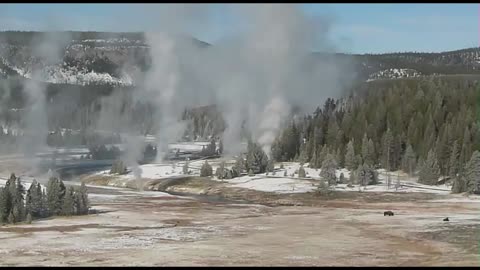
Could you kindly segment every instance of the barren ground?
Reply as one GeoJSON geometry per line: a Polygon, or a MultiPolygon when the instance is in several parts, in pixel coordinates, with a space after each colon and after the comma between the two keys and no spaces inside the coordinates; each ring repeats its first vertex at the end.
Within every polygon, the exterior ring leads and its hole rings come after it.
{"type": "Polygon", "coordinates": [[[273,194],[248,191],[241,192],[243,200],[250,198],[249,203],[236,203],[175,196],[153,191],[140,193],[132,190],[113,188],[89,187],[92,207],[103,212],[95,215],[39,220],[30,225],[22,224],[0,227],[0,245],[1,265],[32,266],[36,265],[59,266],[170,266],[251,265],[316,266],[479,266],[479,201],[458,202],[461,196],[443,196],[431,194],[387,194],[343,192],[341,196],[326,199],[312,193],[300,194],[273,194]],[[383,217],[384,210],[395,211],[394,217],[383,217]],[[449,216],[451,221],[443,223],[442,218],[449,216]]]}

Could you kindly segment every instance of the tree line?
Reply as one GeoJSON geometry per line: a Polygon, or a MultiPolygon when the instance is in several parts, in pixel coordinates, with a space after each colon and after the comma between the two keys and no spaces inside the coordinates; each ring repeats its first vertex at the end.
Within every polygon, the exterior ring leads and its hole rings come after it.
{"type": "MultiPolygon", "coordinates": [[[[222,162],[214,174],[220,179],[229,179],[234,178],[240,176],[244,173],[248,173],[250,175],[273,172],[274,166],[273,159],[269,159],[267,155],[263,149],[256,143],[249,139],[247,149],[247,153],[244,155],[239,155],[236,159],[235,163],[231,169],[225,168],[225,162],[222,162]]],[[[207,159],[202,166],[200,172],[200,176],[203,177],[213,176],[213,170],[207,159]]],[[[212,149],[214,146],[213,142],[210,146],[212,149]]]]}
{"type": "MultiPolygon", "coordinates": [[[[272,157],[277,161],[290,161],[309,162],[312,168],[321,168],[326,159],[338,168],[346,168],[355,172],[353,177],[361,175],[372,175],[372,169],[384,168],[389,171],[402,169],[412,175],[418,175],[420,183],[435,185],[441,176],[454,178],[453,192],[478,191],[478,171],[479,164],[475,152],[480,150],[480,122],[477,110],[480,91],[478,82],[468,80],[437,77],[418,80],[401,80],[385,82],[376,82],[365,84],[347,97],[339,100],[328,98],[322,108],[317,108],[314,113],[297,120],[292,120],[276,139],[272,148],[272,157]]],[[[369,176],[370,182],[375,180],[375,176],[369,176]]]]}
{"type": "Polygon", "coordinates": [[[0,188],[0,223],[7,223],[12,224],[22,222],[30,223],[35,219],[57,216],[86,215],[89,211],[89,203],[87,189],[83,182],[80,187],[66,187],[62,181],[56,177],[51,177],[48,182],[46,187],[43,187],[34,179],[27,191],[20,178],[16,176],[12,173],[5,186],[0,188]]]}

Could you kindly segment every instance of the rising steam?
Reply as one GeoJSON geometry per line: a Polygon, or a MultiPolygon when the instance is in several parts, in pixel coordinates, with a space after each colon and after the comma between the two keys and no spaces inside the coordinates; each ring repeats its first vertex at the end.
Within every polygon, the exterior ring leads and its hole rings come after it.
{"type": "Polygon", "coordinates": [[[254,139],[270,154],[271,145],[294,107],[298,107],[309,113],[327,97],[338,96],[342,88],[341,78],[347,69],[333,60],[311,61],[314,48],[332,48],[328,36],[329,21],[306,16],[297,5],[234,5],[233,12],[243,30],[228,38],[219,40],[208,49],[200,49],[185,36],[193,27],[198,31],[208,31],[211,26],[207,18],[209,5],[169,5],[144,13],[158,12],[158,30],[146,33],[152,61],[151,69],[145,74],[145,79],[135,94],[137,99],[153,103],[156,109],[155,118],[158,153],[159,161],[167,150],[168,143],[177,140],[184,132],[186,124],[179,119],[181,112],[187,107],[216,103],[228,125],[223,135],[225,151],[229,156],[240,153],[241,129],[244,122],[254,139]]]}
{"type": "MultiPolygon", "coordinates": [[[[350,72],[350,63],[341,63],[332,58],[312,59],[318,56],[312,52],[318,48],[332,52],[334,47],[329,40],[329,21],[305,15],[298,5],[225,5],[236,19],[238,32],[217,41],[209,48],[201,48],[186,36],[193,31],[208,31],[213,28],[211,18],[213,5],[163,5],[159,8],[145,7],[142,11],[146,17],[151,16],[154,29],[144,34],[150,47],[151,68],[142,75],[143,81],[135,82],[136,88],[131,94],[134,102],[152,104],[155,110],[153,118],[157,147],[157,160],[161,160],[168,150],[168,144],[180,138],[188,124],[180,120],[181,113],[187,107],[216,104],[228,126],[223,134],[224,152],[228,155],[237,155],[241,150],[241,131],[244,123],[254,140],[270,155],[271,145],[292,112],[292,108],[300,108],[306,113],[311,112],[327,98],[339,96],[344,85],[345,74],[350,72]]],[[[130,125],[129,111],[123,111],[119,101],[123,99],[122,94],[113,94],[102,100],[102,111],[98,120],[92,128],[125,134],[126,149],[122,158],[133,170],[137,179],[141,179],[141,171],[138,163],[143,152],[144,143],[140,138],[141,134],[130,125]]],[[[33,77],[25,86],[29,102],[25,125],[25,153],[31,155],[45,145],[48,126],[46,114],[45,86],[34,79],[40,79],[41,69],[32,71],[33,77]]],[[[36,42],[37,53],[53,63],[62,59],[61,52],[65,44],[65,40],[56,40],[54,36],[50,36],[36,42]]]]}
{"type": "Polygon", "coordinates": [[[341,77],[348,70],[333,60],[316,61],[314,66],[308,60],[315,56],[311,54],[314,48],[331,48],[328,37],[328,21],[307,17],[300,9],[298,5],[249,5],[245,6],[235,6],[235,12],[240,22],[244,24],[244,31],[230,39],[220,40],[202,56],[202,66],[196,67],[202,79],[208,82],[210,89],[200,89],[206,93],[211,90],[225,118],[228,126],[224,134],[226,152],[232,154],[239,153],[239,132],[244,120],[256,141],[269,153],[273,141],[290,113],[291,107],[300,107],[305,112],[310,112],[328,97],[339,95],[342,88],[341,77]]]}
{"type": "MultiPolygon", "coordinates": [[[[35,169],[38,162],[34,155],[42,150],[47,149],[47,145],[46,140],[48,132],[48,120],[46,112],[47,101],[46,98],[46,84],[42,82],[44,66],[39,66],[33,65],[31,72],[31,79],[24,81],[24,89],[26,96],[26,113],[23,125],[23,135],[19,145],[21,150],[30,166],[35,169]]],[[[48,32],[43,35],[33,39],[31,45],[33,57],[40,59],[47,65],[54,65],[63,60],[63,51],[68,40],[64,35],[61,39],[53,33],[48,32]]]]}

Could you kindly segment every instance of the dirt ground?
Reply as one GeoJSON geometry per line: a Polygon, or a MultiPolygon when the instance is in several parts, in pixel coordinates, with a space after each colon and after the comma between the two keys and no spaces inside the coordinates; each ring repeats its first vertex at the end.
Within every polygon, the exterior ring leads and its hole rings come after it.
{"type": "MultiPolygon", "coordinates": [[[[175,196],[153,191],[140,193],[132,190],[99,187],[89,189],[92,206],[102,213],[87,216],[61,217],[36,221],[30,225],[0,226],[0,253],[2,266],[233,266],[480,266],[478,226],[480,222],[480,202],[459,202],[447,200],[443,197],[422,199],[421,194],[414,198],[396,198],[401,195],[389,195],[390,199],[378,200],[363,196],[347,196],[333,200],[315,200],[322,203],[311,203],[315,197],[310,194],[297,194],[294,200],[304,202],[299,206],[277,204],[237,203],[175,196]],[[383,217],[384,210],[395,211],[394,217],[383,217]],[[441,221],[448,216],[451,222],[441,221]]],[[[288,200],[292,200],[291,196],[283,195],[288,200]]],[[[275,197],[275,201],[283,199],[275,197]]]]}

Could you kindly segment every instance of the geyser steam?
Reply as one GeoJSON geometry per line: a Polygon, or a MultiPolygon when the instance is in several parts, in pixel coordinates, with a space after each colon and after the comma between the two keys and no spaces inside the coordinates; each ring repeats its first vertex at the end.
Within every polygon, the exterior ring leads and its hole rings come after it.
{"type": "MultiPolygon", "coordinates": [[[[135,82],[136,88],[132,93],[134,102],[148,103],[154,106],[154,121],[157,144],[157,159],[161,159],[168,150],[168,143],[175,141],[184,133],[186,123],[180,120],[181,114],[186,107],[216,104],[225,119],[227,127],[223,134],[224,152],[228,155],[236,155],[242,150],[240,133],[244,124],[254,138],[269,155],[273,141],[291,114],[292,108],[300,108],[305,112],[311,112],[328,97],[337,97],[341,92],[345,73],[349,73],[350,63],[340,63],[334,58],[319,58],[313,51],[317,48],[332,48],[329,39],[329,22],[305,15],[298,5],[284,4],[262,5],[221,5],[226,9],[230,9],[238,24],[233,27],[241,30],[215,42],[212,46],[204,48],[187,36],[193,31],[207,32],[212,29],[211,15],[214,10],[213,5],[161,5],[158,11],[149,4],[143,12],[147,16],[154,10],[157,30],[146,33],[146,38],[150,47],[151,67],[143,76],[144,80],[135,82]]],[[[141,158],[144,145],[138,136],[143,136],[129,124],[128,111],[122,113],[121,96],[108,96],[96,127],[126,134],[126,151],[122,158],[134,171],[137,178],[142,178],[137,161],[141,158]]],[[[45,100],[42,85],[32,81],[32,85],[25,85],[31,103],[30,112],[26,119],[26,150],[31,150],[45,143],[45,138],[39,138],[38,133],[46,134],[45,100]]],[[[53,60],[60,59],[61,43],[49,36],[47,46],[41,46],[43,55],[53,60]]]]}
{"type": "MultiPolygon", "coordinates": [[[[190,43],[182,35],[186,30],[178,27],[164,28],[162,33],[149,33],[148,37],[152,58],[152,69],[147,73],[146,93],[150,93],[158,110],[157,114],[159,154],[166,150],[167,143],[178,138],[183,132],[185,125],[178,120],[181,111],[190,104],[198,106],[204,102],[216,103],[227,121],[227,129],[223,135],[225,143],[225,152],[233,155],[239,152],[241,126],[244,121],[255,139],[269,155],[272,143],[289,115],[292,107],[299,107],[305,112],[310,112],[327,98],[336,96],[340,93],[342,73],[347,70],[333,60],[325,60],[311,61],[314,49],[331,47],[328,37],[328,24],[316,18],[307,17],[300,9],[298,5],[241,5],[233,10],[244,30],[231,38],[218,41],[210,47],[201,51],[190,43]]],[[[192,20],[189,16],[172,16],[178,9],[183,14],[195,14],[195,6],[183,5],[172,5],[162,10],[169,15],[163,25],[192,25],[179,19],[192,20]],[[168,18],[175,18],[175,23],[170,20],[167,24],[168,18]]],[[[204,31],[208,31],[208,23],[200,23],[204,31]]],[[[203,6],[200,14],[206,14],[203,6]]],[[[191,16],[196,19],[202,16],[191,16]]]]}
{"type": "MultiPolygon", "coordinates": [[[[19,143],[20,148],[31,166],[35,169],[37,164],[35,157],[36,153],[47,148],[46,140],[48,132],[48,121],[46,111],[47,102],[46,99],[46,84],[42,82],[42,78],[44,70],[43,66],[34,65],[30,73],[32,77],[24,82],[24,89],[26,96],[26,114],[24,119],[23,128],[24,133],[22,139],[19,143]]],[[[41,35],[33,39],[31,45],[33,57],[42,59],[46,65],[54,65],[62,61],[63,57],[62,53],[68,39],[51,32],[46,32],[45,36],[41,35]]]]}

